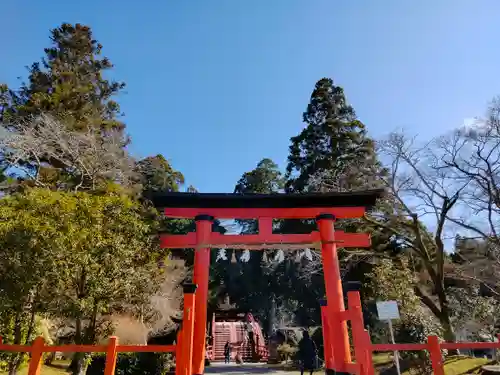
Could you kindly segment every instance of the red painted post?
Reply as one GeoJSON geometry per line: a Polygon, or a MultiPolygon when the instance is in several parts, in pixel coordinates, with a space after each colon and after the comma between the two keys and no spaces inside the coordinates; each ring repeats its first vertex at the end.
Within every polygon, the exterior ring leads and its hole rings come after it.
{"type": "Polygon", "coordinates": [[[176,350],[176,360],[175,375],[182,375],[184,370],[186,366],[183,356],[184,352],[183,343],[183,336],[184,338],[182,326],[178,332],[177,331],[176,350]]]}
{"type": "Polygon", "coordinates": [[[359,363],[362,369],[362,374],[365,375],[366,372],[365,369],[367,365],[365,362],[366,360],[366,355],[364,347],[364,341],[363,337],[364,331],[364,324],[360,294],[358,291],[348,291],[348,308],[351,313],[351,323],[353,342],[354,346],[355,358],[356,363],[359,363]]]}
{"type": "Polygon", "coordinates": [[[193,374],[200,375],[204,373],[204,368],[206,352],[206,337],[207,315],[208,288],[210,260],[210,248],[208,247],[212,230],[213,217],[206,215],[200,215],[195,218],[196,224],[196,232],[197,246],[195,250],[194,265],[193,282],[199,286],[195,298],[195,318],[194,325],[192,370],[193,374]]]}
{"type": "Polygon", "coordinates": [[[327,301],[323,299],[324,300],[320,300],[320,304],[322,325],[322,331],[324,351],[325,367],[327,372],[334,372],[334,356],[332,344],[331,339],[331,335],[332,333],[330,329],[328,317],[327,312],[327,301]]]}
{"type": "Polygon", "coordinates": [[[117,353],[118,339],[116,336],[111,336],[108,343],[106,355],[105,367],[104,371],[104,375],[114,375],[116,366],[118,351],[117,353]]]}
{"type": "Polygon", "coordinates": [[[193,342],[194,323],[195,305],[195,293],[197,286],[197,284],[183,284],[184,298],[183,327],[183,353],[184,368],[180,370],[182,375],[192,375],[193,342]]]}
{"type": "MultiPolygon", "coordinates": [[[[496,337],[497,337],[498,345],[495,349],[495,358],[498,360],[500,357],[500,334],[497,334],[496,337]]],[[[0,339],[1,340],[1,337],[0,339]]],[[[0,342],[1,344],[1,341],[0,342]]]]}
{"type": "Polygon", "coordinates": [[[363,330],[363,346],[365,358],[365,371],[366,375],[374,375],[375,373],[373,361],[373,353],[371,340],[369,332],[367,330],[363,330]]]}
{"type": "Polygon", "coordinates": [[[29,363],[28,375],[40,375],[41,370],[42,360],[44,345],[44,338],[40,336],[35,338],[31,347],[31,357],[29,363]]]}
{"type": "Polygon", "coordinates": [[[326,297],[328,304],[328,315],[331,332],[336,332],[332,337],[332,343],[334,350],[334,354],[335,370],[339,372],[345,371],[345,363],[351,362],[349,339],[348,331],[346,322],[339,319],[339,313],[345,311],[344,301],[341,277],[334,232],[334,225],[335,217],[330,214],[321,214],[316,219],[321,241],[321,249],[325,281],[326,297]]]}
{"type": "Polygon", "coordinates": [[[443,363],[441,350],[438,336],[428,336],[428,349],[430,356],[434,375],[445,375],[444,371],[444,367],[443,363]]]}

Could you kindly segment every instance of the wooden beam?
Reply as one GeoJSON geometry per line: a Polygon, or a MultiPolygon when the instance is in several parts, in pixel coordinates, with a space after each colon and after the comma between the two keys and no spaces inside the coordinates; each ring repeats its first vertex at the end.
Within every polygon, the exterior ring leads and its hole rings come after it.
{"type": "Polygon", "coordinates": [[[218,219],[256,219],[260,217],[267,217],[277,219],[313,219],[322,214],[331,214],[340,219],[349,219],[362,217],[365,212],[365,207],[332,207],[292,208],[177,208],[173,207],[164,209],[164,216],[174,218],[188,218],[193,219],[199,215],[208,215],[218,219]]]}
{"type": "MultiPolygon", "coordinates": [[[[315,248],[320,246],[320,240],[319,233],[315,231],[308,234],[275,234],[235,235],[223,235],[219,233],[212,232],[208,243],[196,244],[196,233],[192,232],[185,235],[160,235],[161,243],[162,248],[190,248],[201,247],[220,248],[226,247],[231,248],[231,246],[243,247],[246,245],[254,249],[260,245],[264,245],[263,248],[270,248],[274,245],[289,246],[295,248],[298,246],[311,247],[315,248]]],[[[348,248],[354,248],[369,247],[371,244],[370,235],[363,233],[347,233],[343,231],[335,231],[335,242],[339,247],[348,248]]]]}

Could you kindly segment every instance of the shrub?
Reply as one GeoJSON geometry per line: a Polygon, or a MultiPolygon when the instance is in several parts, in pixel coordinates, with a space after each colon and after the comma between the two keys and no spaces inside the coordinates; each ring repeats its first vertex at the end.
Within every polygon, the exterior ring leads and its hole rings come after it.
{"type": "MultiPolygon", "coordinates": [[[[172,355],[168,353],[121,353],[118,355],[115,373],[117,375],[164,375],[173,366],[172,355]]],[[[106,356],[103,354],[98,354],[93,356],[90,364],[87,370],[87,375],[100,375],[104,374],[106,356]]]]}
{"type": "Polygon", "coordinates": [[[298,348],[287,343],[285,343],[278,346],[277,350],[280,355],[281,359],[287,361],[291,358],[293,358],[298,351],[298,348]]]}
{"type": "MultiPolygon", "coordinates": [[[[396,342],[405,343],[426,343],[428,335],[435,335],[440,336],[441,332],[441,328],[434,317],[429,314],[421,307],[417,307],[413,313],[407,313],[402,321],[397,326],[395,338],[396,342]]],[[[413,374],[423,375],[432,373],[432,369],[428,351],[405,352],[407,351],[401,353],[401,357],[409,363],[412,375],[413,374]]]]}
{"type": "Polygon", "coordinates": [[[318,355],[322,358],[324,358],[323,337],[322,327],[316,327],[312,329],[311,330],[310,335],[315,344],[318,351],[318,355]]]}

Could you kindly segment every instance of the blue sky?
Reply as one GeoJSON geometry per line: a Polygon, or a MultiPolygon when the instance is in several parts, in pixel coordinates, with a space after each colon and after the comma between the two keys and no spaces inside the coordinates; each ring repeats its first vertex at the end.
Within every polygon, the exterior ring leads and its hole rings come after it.
{"type": "Polygon", "coordinates": [[[188,182],[204,192],[231,191],[242,173],[251,169],[264,157],[272,157],[281,167],[285,166],[290,138],[302,129],[301,116],[316,81],[326,75],[345,88],[348,99],[373,136],[379,137],[399,127],[429,137],[461,125],[465,119],[483,114],[489,100],[500,93],[498,16],[500,9],[499,0],[468,1],[464,0],[377,1],[369,0],[166,0],[76,1],[2,0],[0,80],[15,87],[18,83],[17,77],[26,75],[23,67],[39,59],[48,43],[48,31],[62,22],[83,23],[92,27],[96,37],[104,46],[104,53],[117,65],[112,77],[127,82],[126,93],[119,98],[133,142],[132,151],[141,156],[162,153],[187,177],[188,182]]]}

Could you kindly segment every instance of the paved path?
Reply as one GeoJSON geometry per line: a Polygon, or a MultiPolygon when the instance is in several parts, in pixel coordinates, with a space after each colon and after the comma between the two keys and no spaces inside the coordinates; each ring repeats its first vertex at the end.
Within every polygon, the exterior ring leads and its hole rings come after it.
{"type": "Polygon", "coordinates": [[[245,363],[241,365],[238,365],[234,363],[227,364],[221,363],[213,363],[205,368],[205,374],[231,374],[235,375],[254,374],[259,374],[294,375],[295,372],[286,371],[269,368],[267,364],[263,363],[245,363]]]}

